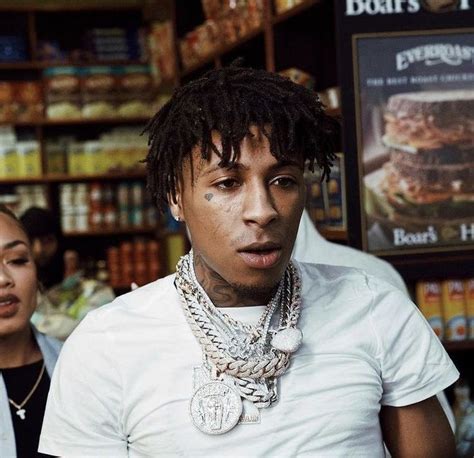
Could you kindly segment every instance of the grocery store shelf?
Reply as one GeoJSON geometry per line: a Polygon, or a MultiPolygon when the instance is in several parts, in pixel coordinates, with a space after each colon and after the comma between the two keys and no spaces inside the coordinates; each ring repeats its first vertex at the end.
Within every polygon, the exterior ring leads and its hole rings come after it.
{"type": "Polygon", "coordinates": [[[82,62],[70,61],[33,61],[11,62],[0,62],[0,70],[20,70],[37,69],[39,70],[52,67],[80,67],[103,66],[119,65],[122,66],[147,65],[149,63],[138,60],[110,60],[106,61],[100,60],[95,60],[93,61],[82,62]]]}
{"type": "Polygon", "coordinates": [[[294,16],[298,15],[302,13],[316,4],[321,3],[321,0],[306,0],[288,10],[282,13],[275,15],[272,21],[274,25],[287,20],[294,16]]]}
{"type": "Polygon", "coordinates": [[[75,125],[86,125],[115,124],[117,125],[122,124],[145,124],[149,121],[150,117],[144,117],[124,117],[102,118],[82,118],[60,119],[43,119],[27,121],[4,121],[0,122],[0,125],[27,126],[35,127],[38,126],[52,126],[75,125]]]}
{"type": "Polygon", "coordinates": [[[133,227],[119,228],[103,228],[93,229],[86,231],[81,231],[65,232],[63,235],[66,237],[82,237],[101,236],[118,235],[151,234],[155,232],[157,228],[148,226],[149,227],[133,227]]]}
{"type": "Polygon", "coordinates": [[[459,351],[470,350],[474,350],[474,340],[463,340],[465,341],[449,342],[443,342],[444,348],[448,351],[459,351]]]}
{"type": "Polygon", "coordinates": [[[73,12],[86,11],[113,11],[120,10],[122,11],[142,9],[145,3],[143,0],[113,1],[92,2],[76,1],[70,1],[70,0],[59,2],[46,1],[38,2],[32,2],[24,4],[19,4],[12,0],[0,2],[0,12],[65,12],[69,11],[73,12]]]}
{"type": "Polygon", "coordinates": [[[86,118],[64,119],[47,119],[40,121],[37,125],[49,126],[64,125],[80,125],[103,124],[110,124],[145,123],[151,118],[147,117],[115,117],[111,118],[86,118]]]}
{"type": "Polygon", "coordinates": [[[32,184],[43,183],[47,182],[45,178],[46,177],[40,176],[36,177],[6,177],[0,178],[0,184],[32,184]]]}
{"type": "Polygon", "coordinates": [[[36,177],[22,177],[0,178],[0,184],[32,184],[70,182],[97,181],[141,179],[145,178],[146,174],[145,170],[140,170],[120,171],[94,175],[88,175],[84,174],[80,175],[58,174],[53,174],[36,177]]]}
{"type": "Polygon", "coordinates": [[[49,175],[44,178],[46,182],[75,182],[90,181],[113,180],[121,180],[140,179],[146,176],[145,170],[132,170],[128,171],[113,172],[96,175],[89,175],[85,174],[79,175],[57,174],[53,174],[49,175]]]}
{"type": "Polygon", "coordinates": [[[224,46],[211,53],[202,60],[188,67],[185,67],[180,76],[181,77],[188,75],[199,69],[207,64],[212,63],[214,60],[235,49],[254,38],[263,32],[263,27],[258,27],[260,28],[255,29],[245,36],[234,42],[230,44],[224,46]]]}
{"type": "Polygon", "coordinates": [[[16,62],[0,62],[0,70],[21,70],[36,69],[38,68],[38,64],[37,62],[29,61],[18,61],[16,62]]]}

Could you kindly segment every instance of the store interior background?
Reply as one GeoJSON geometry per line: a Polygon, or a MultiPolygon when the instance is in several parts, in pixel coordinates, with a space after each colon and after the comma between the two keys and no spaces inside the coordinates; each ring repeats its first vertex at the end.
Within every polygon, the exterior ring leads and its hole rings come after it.
{"type": "MultiPolygon", "coordinates": [[[[159,216],[146,192],[144,168],[140,161],[146,153],[146,138],[139,135],[151,115],[168,99],[174,88],[201,75],[210,69],[227,65],[240,56],[248,66],[284,73],[318,92],[332,115],[342,119],[340,94],[353,88],[341,87],[337,64],[338,46],[333,0],[230,0],[226,2],[197,0],[43,1],[1,1],[0,7],[0,200],[20,213],[31,205],[51,208],[61,222],[65,247],[79,252],[79,266],[85,275],[109,283],[116,295],[128,291],[132,282],[140,285],[173,271],[177,259],[188,248],[184,229],[168,215],[159,216]]],[[[338,146],[342,163],[333,183],[320,183],[317,177],[308,177],[308,208],[322,235],[331,241],[360,248],[360,210],[346,194],[360,186],[350,169],[354,159],[345,159],[342,138],[338,146]]],[[[473,277],[474,253],[472,247],[463,251],[385,257],[402,275],[416,301],[416,282],[424,280],[468,279],[473,277]]],[[[474,335],[460,341],[443,343],[473,392],[474,335]]],[[[447,393],[451,402],[455,403],[454,389],[447,393]]]]}

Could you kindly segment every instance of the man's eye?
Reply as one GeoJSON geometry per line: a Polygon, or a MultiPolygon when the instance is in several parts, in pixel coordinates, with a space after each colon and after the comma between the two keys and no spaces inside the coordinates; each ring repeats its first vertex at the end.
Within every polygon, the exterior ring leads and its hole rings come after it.
{"type": "Polygon", "coordinates": [[[239,184],[237,180],[233,179],[226,179],[222,181],[221,181],[216,184],[217,187],[221,189],[230,189],[239,186],[239,184]]]}
{"type": "Polygon", "coordinates": [[[279,177],[274,180],[273,180],[272,184],[274,184],[281,187],[290,187],[296,184],[296,180],[292,178],[288,177],[279,177]]]}

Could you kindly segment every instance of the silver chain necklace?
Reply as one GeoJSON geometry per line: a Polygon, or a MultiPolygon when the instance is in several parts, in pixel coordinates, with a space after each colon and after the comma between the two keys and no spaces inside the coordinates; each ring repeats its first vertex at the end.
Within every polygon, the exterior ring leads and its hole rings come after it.
{"type": "Polygon", "coordinates": [[[193,422],[202,431],[209,434],[221,434],[227,432],[237,424],[242,413],[242,397],[259,408],[269,407],[277,400],[276,379],[285,372],[289,364],[290,355],[301,345],[302,333],[296,326],[300,311],[301,300],[300,293],[300,279],[296,267],[290,262],[274,296],[268,304],[256,325],[246,324],[234,319],[214,306],[204,290],[196,279],[191,251],[188,255],[182,257],[177,267],[175,283],[188,322],[192,331],[202,348],[204,361],[203,368],[208,372],[208,379],[198,383],[191,401],[190,411],[193,422]],[[275,329],[271,329],[272,319],[278,307],[280,311],[278,323],[275,329]]]}

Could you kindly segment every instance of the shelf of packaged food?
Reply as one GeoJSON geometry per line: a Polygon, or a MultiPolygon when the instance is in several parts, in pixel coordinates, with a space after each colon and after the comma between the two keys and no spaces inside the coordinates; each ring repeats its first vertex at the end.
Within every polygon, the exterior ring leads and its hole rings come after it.
{"type": "Polygon", "coordinates": [[[318,228],[318,230],[322,236],[328,240],[332,240],[347,241],[348,235],[347,231],[343,229],[327,228],[318,228]]]}
{"type": "Polygon", "coordinates": [[[466,341],[448,342],[443,342],[444,348],[448,351],[457,351],[474,350],[474,340],[464,340],[466,341]]]}
{"type": "Polygon", "coordinates": [[[63,233],[64,237],[88,237],[116,235],[133,235],[148,234],[152,234],[156,232],[156,228],[151,226],[145,227],[132,227],[120,228],[122,227],[114,228],[104,228],[92,229],[85,231],[73,231],[63,233]]]}
{"type": "Polygon", "coordinates": [[[57,174],[52,174],[35,177],[14,177],[0,178],[0,184],[36,184],[34,183],[42,184],[51,183],[72,182],[95,181],[122,180],[141,179],[145,178],[146,174],[145,170],[131,170],[129,171],[123,171],[113,172],[96,175],[83,174],[81,175],[57,174]]]}
{"type": "Polygon", "coordinates": [[[215,51],[211,53],[202,60],[190,66],[183,69],[179,77],[183,77],[190,74],[199,69],[207,64],[212,63],[216,59],[226,54],[254,38],[260,34],[264,31],[263,26],[255,29],[243,37],[232,43],[220,47],[215,51]]]}
{"type": "Polygon", "coordinates": [[[0,177],[0,184],[29,184],[46,183],[47,181],[44,176],[37,176],[35,177],[0,177]]]}
{"type": "Polygon", "coordinates": [[[54,182],[73,182],[111,180],[121,180],[140,179],[145,178],[146,174],[145,170],[132,170],[128,171],[124,171],[112,172],[101,174],[92,175],[88,174],[77,175],[61,174],[52,174],[45,176],[45,181],[53,183],[54,182]]]}
{"type": "Polygon", "coordinates": [[[0,70],[19,70],[36,69],[40,70],[52,67],[82,67],[105,66],[125,66],[144,65],[148,65],[148,62],[139,60],[110,60],[106,61],[102,60],[96,60],[92,61],[86,61],[82,62],[72,61],[33,61],[11,62],[0,62],[0,70]]]}
{"type": "Polygon", "coordinates": [[[48,126],[75,125],[108,124],[125,124],[129,123],[138,124],[142,123],[145,124],[151,118],[139,116],[141,117],[124,117],[102,118],[83,118],[61,119],[46,119],[39,122],[39,125],[48,126]]]}
{"type": "Polygon", "coordinates": [[[19,61],[15,62],[0,62],[0,70],[24,70],[35,69],[39,68],[36,62],[30,61],[19,61]]]}
{"type": "Polygon", "coordinates": [[[279,23],[287,20],[294,16],[298,15],[302,13],[316,4],[321,3],[321,0],[304,0],[299,4],[284,12],[277,14],[273,17],[272,23],[275,25],[279,23]]]}
{"type": "Polygon", "coordinates": [[[146,2],[143,0],[115,1],[90,2],[73,1],[68,1],[30,2],[23,5],[11,0],[2,2],[0,6],[0,12],[26,13],[43,12],[57,12],[104,11],[135,11],[143,8],[146,2]]]}
{"type": "Polygon", "coordinates": [[[149,121],[150,117],[145,117],[141,116],[139,117],[124,117],[102,118],[81,118],[59,119],[43,119],[23,121],[22,120],[12,121],[1,121],[0,125],[7,125],[31,127],[44,126],[56,126],[79,125],[116,124],[145,124],[149,121]]]}

